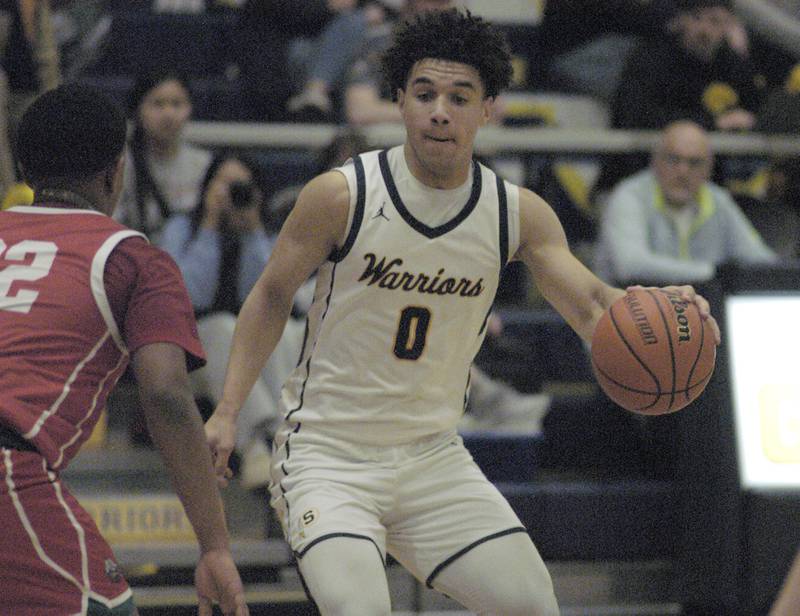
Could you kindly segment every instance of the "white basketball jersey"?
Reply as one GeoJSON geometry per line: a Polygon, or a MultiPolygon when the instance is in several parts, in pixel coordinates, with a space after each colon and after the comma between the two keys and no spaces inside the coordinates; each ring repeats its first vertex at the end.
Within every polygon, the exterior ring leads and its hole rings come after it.
{"type": "Polygon", "coordinates": [[[308,314],[307,333],[300,362],[283,389],[286,420],[348,441],[377,445],[403,444],[454,429],[465,408],[470,366],[484,338],[486,320],[494,299],[502,269],[519,244],[519,200],[517,187],[502,180],[484,166],[473,162],[472,187],[464,201],[450,210],[456,213],[439,226],[429,227],[410,212],[424,210],[424,202],[408,208],[396,186],[405,184],[394,173],[408,173],[406,165],[389,164],[404,153],[401,146],[391,151],[376,151],[363,154],[339,169],[347,178],[351,197],[349,232],[338,251],[318,271],[314,302],[308,314]]]}

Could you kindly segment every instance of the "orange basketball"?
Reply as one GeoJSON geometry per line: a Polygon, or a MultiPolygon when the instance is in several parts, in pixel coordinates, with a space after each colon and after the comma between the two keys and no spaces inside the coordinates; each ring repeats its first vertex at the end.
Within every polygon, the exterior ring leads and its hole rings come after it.
{"type": "Polygon", "coordinates": [[[591,353],[592,364],[597,379],[604,392],[616,403],[627,410],[649,415],[655,415],[673,412],[685,407],[700,395],[705,388],[714,370],[716,349],[713,332],[710,325],[702,319],[695,305],[681,300],[679,296],[655,288],[631,291],[615,302],[601,317],[593,335],[591,353]]]}

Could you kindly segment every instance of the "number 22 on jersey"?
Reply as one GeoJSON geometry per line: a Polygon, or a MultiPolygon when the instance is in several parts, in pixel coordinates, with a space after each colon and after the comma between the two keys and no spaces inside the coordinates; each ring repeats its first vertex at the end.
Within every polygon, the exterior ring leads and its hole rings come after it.
{"type": "Polygon", "coordinates": [[[48,275],[56,256],[57,246],[52,242],[29,240],[24,240],[8,247],[4,241],[0,238],[0,293],[0,310],[10,311],[24,314],[28,313],[39,295],[39,291],[30,289],[18,288],[12,293],[12,284],[17,281],[28,282],[36,281],[48,275]],[[6,264],[9,262],[24,262],[20,264],[6,264]],[[31,260],[28,255],[33,255],[31,260]]]}

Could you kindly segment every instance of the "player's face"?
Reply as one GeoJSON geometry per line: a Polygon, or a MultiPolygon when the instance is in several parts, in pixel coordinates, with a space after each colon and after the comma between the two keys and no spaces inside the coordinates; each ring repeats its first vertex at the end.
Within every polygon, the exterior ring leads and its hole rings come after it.
{"type": "Polygon", "coordinates": [[[434,187],[441,188],[455,187],[466,181],[473,152],[473,144],[477,130],[489,121],[493,99],[485,97],[483,83],[477,70],[469,65],[440,59],[423,59],[415,64],[409,76],[405,90],[398,91],[398,102],[407,132],[405,152],[410,169],[419,180],[434,187]]]}
{"type": "Polygon", "coordinates": [[[666,201],[673,206],[683,206],[694,200],[702,184],[709,179],[712,166],[712,159],[707,138],[699,130],[689,127],[680,127],[665,135],[662,143],[654,155],[653,167],[666,201]]]}
{"type": "Polygon", "coordinates": [[[180,133],[190,116],[192,108],[190,103],[189,94],[181,83],[175,80],[169,80],[163,82],[154,88],[143,98],[139,108],[139,115],[141,123],[148,138],[159,143],[167,144],[174,143],[179,138],[180,133]]]}

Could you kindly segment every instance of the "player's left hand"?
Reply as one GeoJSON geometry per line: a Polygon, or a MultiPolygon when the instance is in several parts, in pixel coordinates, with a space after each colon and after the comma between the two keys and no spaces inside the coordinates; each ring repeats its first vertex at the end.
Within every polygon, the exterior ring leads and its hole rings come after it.
{"type": "Polygon", "coordinates": [[[195,582],[199,603],[198,616],[212,616],[213,603],[217,601],[224,616],[249,616],[249,610],[245,602],[244,591],[242,583],[230,552],[225,549],[213,549],[202,554],[195,572],[195,582]]]}
{"type": "MultiPolygon", "coordinates": [[[[695,304],[702,319],[708,322],[711,326],[715,339],[716,346],[721,343],[721,333],[717,321],[711,314],[711,310],[709,302],[701,295],[697,293],[693,286],[689,285],[671,285],[660,288],[665,292],[679,295],[684,301],[695,304]]],[[[627,287],[627,291],[647,288],[639,285],[627,287]]]]}
{"type": "Polygon", "coordinates": [[[211,451],[217,481],[220,487],[226,487],[233,474],[228,465],[229,458],[234,448],[236,429],[235,421],[214,412],[205,425],[206,440],[211,451]]]}

